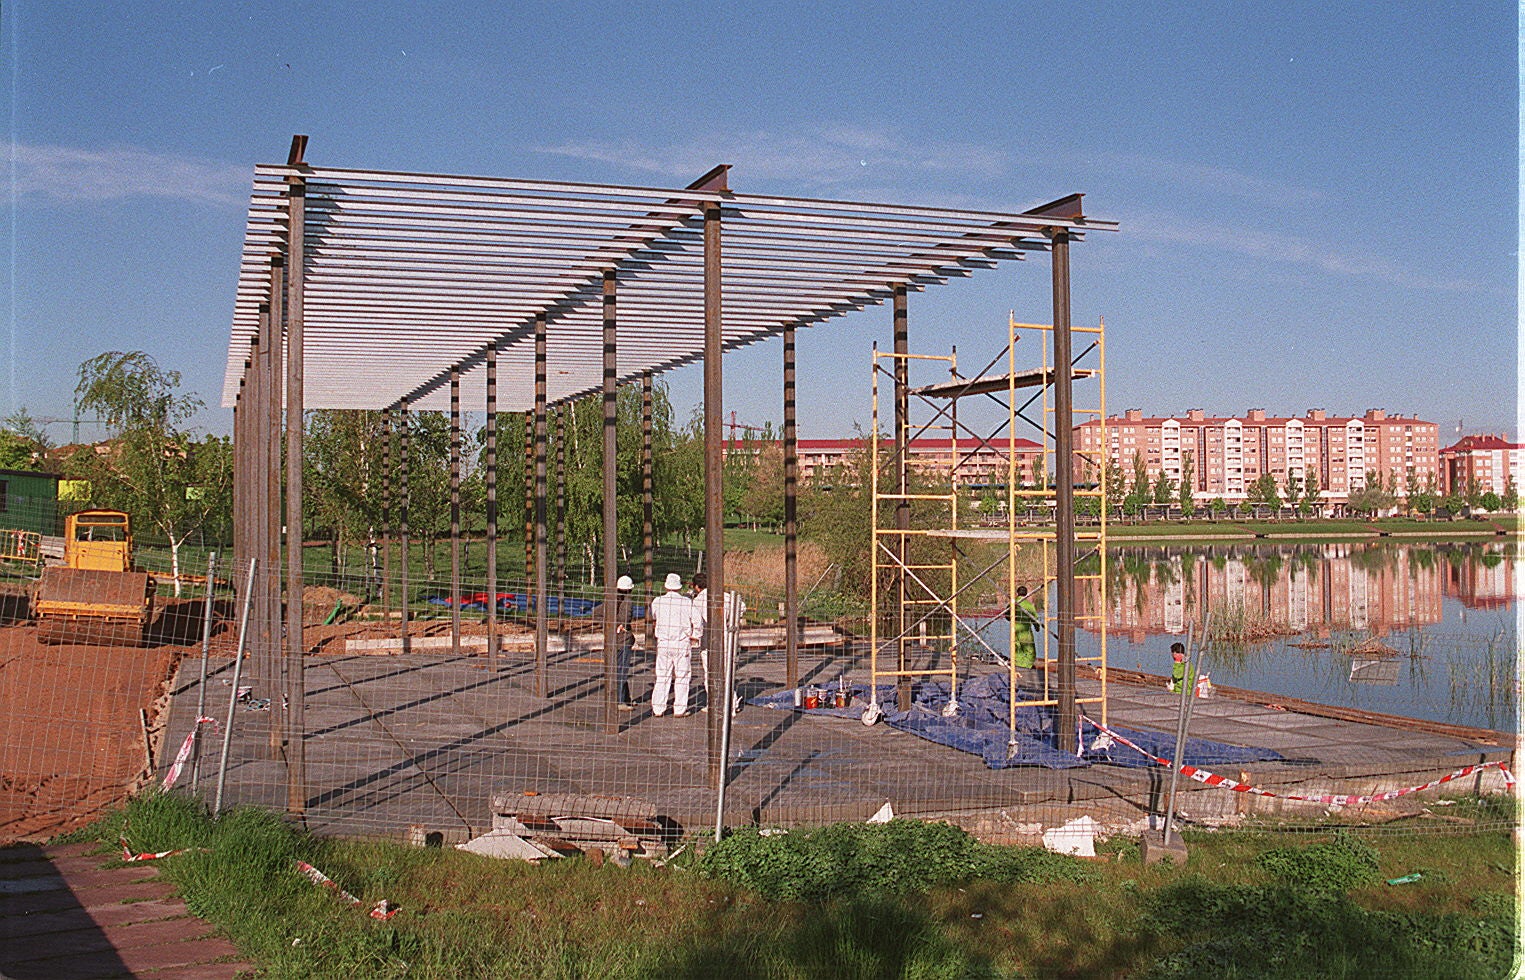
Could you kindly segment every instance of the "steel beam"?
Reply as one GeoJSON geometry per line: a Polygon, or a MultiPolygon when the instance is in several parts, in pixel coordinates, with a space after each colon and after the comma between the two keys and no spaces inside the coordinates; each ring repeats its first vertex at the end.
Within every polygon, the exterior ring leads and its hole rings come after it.
{"type": "Polygon", "coordinates": [[[393,590],[391,562],[392,554],[392,489],[391,482],[394,433],[392,408],[382,410],[381,426],[382,458],[380,529],[381,594],[381,607],[384,616],[390,613],[393,590]]]}
{"type": "Polygon", "coordinates": [[[567,428],[568,416],[573,410],[573,406],[567,402],[558,407],[556,421],[556,458],[555,489],[556,499],[555,566],[554,570],[555,592],[564,604],[566,596],[567,541],[566,526],[567,500],[566,489],[567,428]]]}
{"type": "Polygon", "coordinates": [[[641,376],[641,428],[642,440],[641,463],[642,539],[642,573],[645,595],[652,596],[654,588],[654,550],[655,544],[654,521],[653,474],[653,416],[654,382],[652,372],[646,371],[641,376]]]}

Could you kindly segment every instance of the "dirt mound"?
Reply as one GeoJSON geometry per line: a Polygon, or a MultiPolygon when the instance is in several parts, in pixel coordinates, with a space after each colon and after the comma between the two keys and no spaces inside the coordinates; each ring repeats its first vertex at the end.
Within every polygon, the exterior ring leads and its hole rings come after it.
{"type": "Polygon", "coordinates": [[[363,600],[357,596],[328,586],[312,586],[303,589],[303,624],[307,626],[322,624],[332,616],[340,617],[357,609],[362,605],[363,600]]]}

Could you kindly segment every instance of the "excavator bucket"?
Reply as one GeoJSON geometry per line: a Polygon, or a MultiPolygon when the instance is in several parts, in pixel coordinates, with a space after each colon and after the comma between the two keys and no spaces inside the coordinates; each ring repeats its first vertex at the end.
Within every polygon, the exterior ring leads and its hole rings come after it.
{"type": "Polygon", "coordinates": [[[37,589],[35,604],[38,621],[38,637],[41,642],[112,645],[142,645],[151,617],[156,584],[147,572],[121,572],[61,567],[45,568],[37,589]]]}

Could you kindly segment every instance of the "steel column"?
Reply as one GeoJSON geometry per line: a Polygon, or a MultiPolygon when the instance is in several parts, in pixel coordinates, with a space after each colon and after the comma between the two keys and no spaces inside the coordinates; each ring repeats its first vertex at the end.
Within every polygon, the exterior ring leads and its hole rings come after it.
{"type": "Polygon", "coordinates": [[[602,386],[603,499],[602,558],[604,667],[604,723],[606,732],[612,734],[618,731],[616,662],[617,658],[616,609],[618,599],[615,584],[618,577],[617,556],[617,400],[618,392],[616,290],[616,277],[612,271],[605,271],[603,279],[602,308],[603,371],[602,386]]]}
{"type": "Polygon", "coordinates": [[[263,485],[265,500],[265,554],[262,561],[260,599],[263,607],[260,619],[262,627],[260,655],[264,661],[265,694],[272,700],[268,711],[270,759],[284,759],[285,729],[285,660],[282,654],[282,584],[281,555],[283,524],[282,512],[282,419],[283,397],[281,388],[285,345],[284,328],[284,256],[274,256],[271,260],[271,283],[268,343],[264,351],[264,453],[266,476],[263,485]]]}
{"type": "Polygon", "coordinates": [[[547,424],[547,318],[543,312],[535,317],[535,393],[533,437],[534,455],[534,561],[536,680],[537,696],[545,696],[548,689],[547,671],[549,635],[548,621],[547,516],[547,460],[546,456],[547,424]]]}
{"type": "Polygon", "coordinates": [[[399,442],[401,482],[398,521],[398,531],[400,556],[399,581],[399,634],[401,653],[410,653],[409,629],[410,529],[409,524],[411,500],[410,473],[411,464],[409,402],[406,397],[399,402],[399,442]]]}
{"type": "Polygon", "coordinates": [[[654,385],[652,371],[643,371],[641,383],[641,426],[642,440],[641,463],[642,539],[642,572],[645,592],[649,597],[654,591],[654,549],[655,545],[654,524],[653,475],[653,407],[654,385]]]}
{"type": "Polygon", "coordinates": [[[497,344],[489,344],[486,357],[485,453],[486,529],[486,571],[489,600],[486,613],[488,670],[493,671],[499,670],[499,653],[497,637],[498,545],[497,452],[497,344]]]}
{"type": "Polygon", "coordinates": [[[799,687],[799,666],[798,662],[799,632],[797,533],[797,485],[798,475],[796,385],[796,347],[795,326],[791,323],[783,328],[783,429],[785,576],[785,607],[786,687],[799,687]]]}
{"type": "Polygon", "coordinates": [[[286,483],[287,575],[286,624],[288,666],[287,709],[288,813],[304,814],[306,806],[305,751],[304,604],[303,540],[304,330],[303,303],[304,245],[306,188],[304,176],[288,176],[287,301],[286,483]]]}
{"type": "Polygon", "coordinates": [[[568,415],[573,411],[571,403],[563,403],[557,410],[555,481],[556,485],[556,499],[555,568],[554,575],[556,593],[564,603],[566,595],[567,540],[566,529],[566,460],[568,415]]]}
{"type": "MultiPolygon", "coordinates": [[[[723,522],[722,361],[723,338],[722,303],[721,207],[709,201],[703,205],[704,321],[703,390],[705,503],[705,565],[707,576],[707,630],[703,640],[709,652],[709,671],[705,680],[707,694],[713,701],[716,693],[722,691],[725,671],[723,522]]],[[[728,716],[729,705],[713,705],[707,716],[707,760],[711,782],[718,790],[724,777],[725,761],[722,756],[722,728],[728,716]]]]}
{"type": "Polygon", "coordinates": [[[461,449],[460,372],[458,364],[450,368],[450,470],[449,474],[450,506],[451,619],[452,655],[460,656],[461,616],[461,449]]]}
{"type": "Polygon", "coordinates": [[[391,489],[393,436],[393,411],[389,408],[382,411],[382,464],[380,530],[381,572],[381,606],[384,616],[390,612],[392,595],[391,568],[392,535],[391,518],[392,493],[391,489]]]}
{"type": "MultiPolygon", "coordinates": [[[[893,341],[895,357],[894,390],[894,406],[896,478],[896,492],[900,495],[896,501],[894,513],[896,530],[904,532],[910,528],[910,502],[904,497],[908,493],[909,413],[909,361],[907,291],[905,284],[896,284],[893,295],[893,341]]],[[[894,596],[896,601],[894,616],[898,669],[901,673],[897,680],[897,708],[902,711],[910,710],[912,698],[912,682],[908,672],[906,628],[906,571],[908,534],[896,534],[895,554],[896,560],[894,596]]]]}
{"type": "Polygon", "coordinates": [[[1054,342],[1055,396],[1054,436],[1055,460],[1051,470],[1056,483],[1056,598],[1058,634],[1058,665],[1055,694],[1058,701],[1058,744],[1061,751],[1074,752],[1077,746],[1077,731],[1074,572],[1075,532],[1073,498],[1073,431],[1070,302],[1069,232],[1061,228],[1053,230],[1051,247],[1054,342]]]}

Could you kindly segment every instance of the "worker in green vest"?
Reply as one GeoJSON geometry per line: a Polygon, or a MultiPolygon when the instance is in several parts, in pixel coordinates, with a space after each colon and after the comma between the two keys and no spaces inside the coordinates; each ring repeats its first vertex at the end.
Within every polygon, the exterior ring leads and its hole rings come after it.
{"type": "Polygon", "coordinates": [[[1173,661],[1171,678],[1167,686],[1168,691],[1175,692],[1181,690],[1183,684],[1191,685],[1195,683],[1195,670],[1188,668],[1185,645],[1179,641],[1172,643],[1170,649],[1173,661]]]}
{"type": "Polygon", "coordinates": [[[1042,623],[1041,614],[1028,596],[1028,589],[1024,586],[1019,586],[1016,591],[1016,599],[1013,609],[1014,629],[1011,661],[1018,683],[1042,690],[1042,680],[1035,668],[1037,641],[1037,633],[1042,623]]]}

